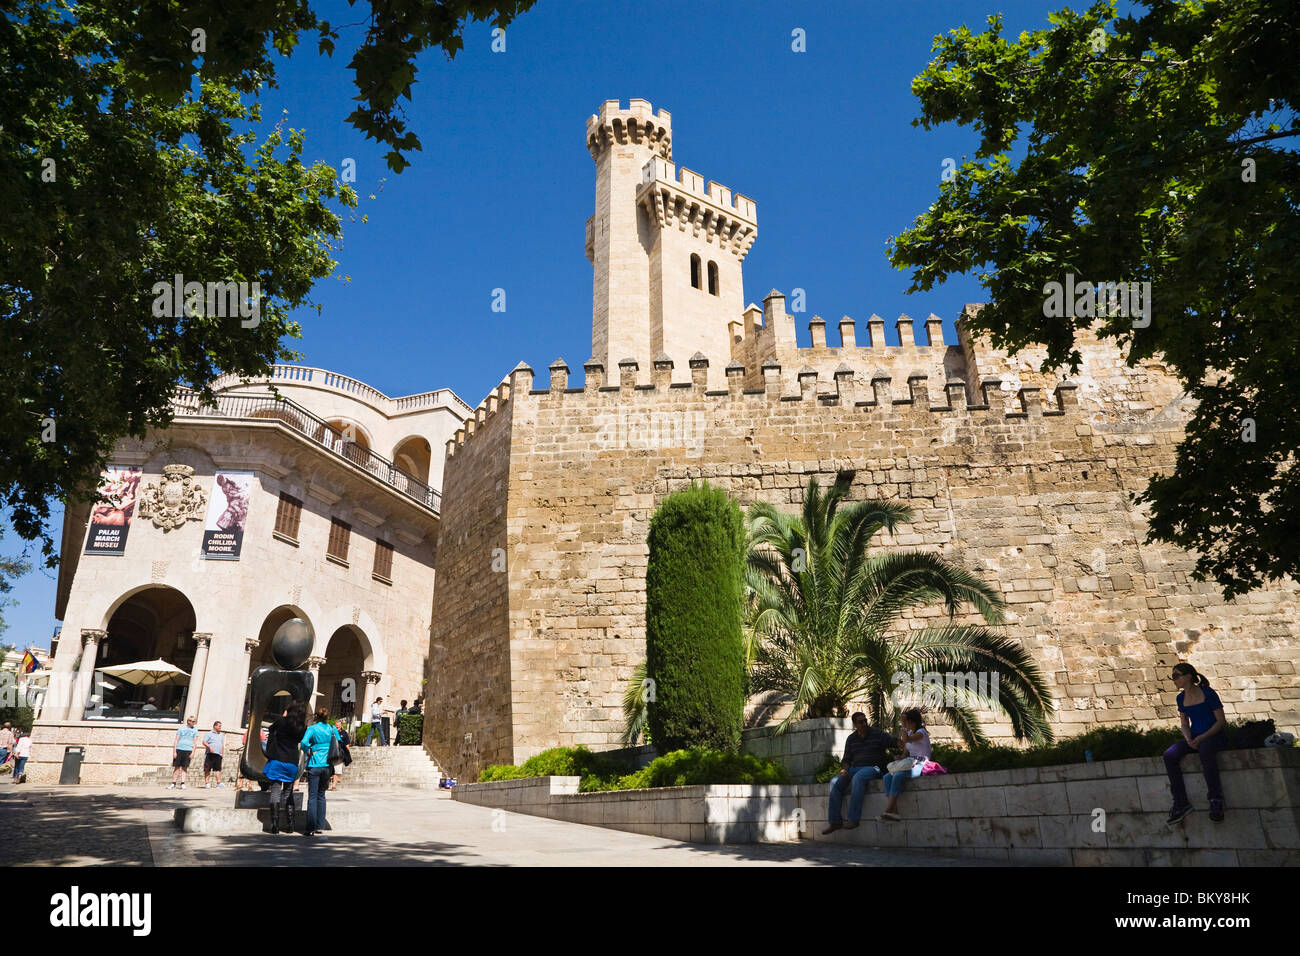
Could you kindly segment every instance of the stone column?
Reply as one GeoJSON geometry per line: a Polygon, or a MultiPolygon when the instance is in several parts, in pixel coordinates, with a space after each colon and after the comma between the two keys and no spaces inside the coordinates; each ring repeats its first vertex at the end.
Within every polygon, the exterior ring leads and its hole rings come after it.
{"type": "Polygon", "coordinates": [[[244,712],[243,708],[248,699],[249,687],[249,679],[251,672],[251,659],[253,651],[261,644],[259,638],[253,637],[246,637],[244,641],[245,645],[245,653],[243,671],[243,686],[245,690],[245,696],[241,701],[239,715],[239,722],[242,726],[246,721],[248,716],[244,712]]]}
{"type": "Polygon", "coordinates": [[[206,726],[200,711],[203,700],[203,691],[212,633],[196,632],[191,636],[197,646],[190,676],[189,692],[186,697],[186,713],[182,714],[182,719],[192,715],[198,717],[197,726],[206,726]]]}
{"type": "Polygon", "coordinates": [[[323,705],[319,703],[321,695],[319,670],[327,662],[325,657],[314,656],[307,658],[305,663],[308,669],[313,673],[313,694],[308,706],[308,725],[310,726],[312,715],[317,707],[323,705]]]}
{"type": "Polygon", "coordinates": [[[378,686],[383,676],[382,672],[374,671],[363,671],[361,676],[366,685],[362,710],[359,718],[361,722],[369,722],[371,709],[378,694],[378,686]]]}
{"type": "Polygon", "coordinates": [[[101,629],[82,629],[81,634],[83,648],[80,665],[74,683],[72,696],[68,707],[67,720],[83,720],[87,699],[93,688],[93,677],[97,656],[98,646],[107,636],[106,631],[101,629]]]}

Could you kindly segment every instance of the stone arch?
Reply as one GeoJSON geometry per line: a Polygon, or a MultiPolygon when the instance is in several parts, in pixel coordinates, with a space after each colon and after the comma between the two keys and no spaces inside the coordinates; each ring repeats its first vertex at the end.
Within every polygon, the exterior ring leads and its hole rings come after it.
{"type": "Polygon", "coordinates": [[[719,270],[715,261],[709,260],[707,269],[708,294],[715,296],[720,296],[719,270]]]}
{"type": "Polygon", "coordinates": [[[367,429],[354,419],[340,416],[327,419],[327,424],[342,435],[346,444],[355,445],[367,451],[372,450],[372,439],[367,429]]]}
{"type": "Polygon", "coordinates": [[[701,272],[701,258],[698,254],[692,253],[690,257],[690,276],[691,286],[696,289],[702,289],[701,272]]]}
{"type": "Polygon", "coordinates": [[[366,659],[369,654],[369,642],[358,626],[349,624],[339,628],[325,641],[323,654],[325,661],[319,670],[316,705],[326,707],[332,716],[350,719],[361,716],[361,710],[365,700],[365,685],[363,675],[366,659]]]}
{"type": "Polygon", "coordinates": [[[354,609],[349,607],[339,607],[328,613],[317,631],[317,655],[324,656],[325,643],[339,630],[346,627],[354,628],[362,647],[364,670],[384,672],[387,666],[387,658],[380,629],[370,616],[362,609],[354,615],[354,609]]]}
{"type": "Polygon", "coordinates": [[[395,465],[407,474],[426,484],[428,483],[432,454],[430,441],[422,435],[412,435],[398,442],[392,452],[392,460],[395,465]]]}
{"type": "MultiPolygon", "coordinates": [[[[106,633],[97,650],[95,664],[96,671],[116,665],[160,659],[189,674],[193,671],[197,646],[191,638],[197,628],[197,612],[193,602],[182,590],[168,585],[152,583],[130,589],[111,604],[103,619],[103,629],[106,633]]],[[[129,715],[137,715],[151,698],[155,698],[151,708],[165,716],[182,710],[189,691],[188,682],[153,685],[134,684],[105,675],[103,687],[103,716],[110,717],[119,710],[129,715]]]]}

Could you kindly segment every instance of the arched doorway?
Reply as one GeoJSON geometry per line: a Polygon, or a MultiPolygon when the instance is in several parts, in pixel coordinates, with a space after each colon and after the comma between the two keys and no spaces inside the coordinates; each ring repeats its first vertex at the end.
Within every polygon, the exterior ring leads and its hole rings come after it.
{"type": "MultiPolygon", "coordinates": [[[[155,585],[143,589],[126,598],[112,613],[105,628],[106,634],[96,658],[96,670],[119,665],[161,659],[187,673],[192,672],[197,647],[192,638],[197,626],[194,607],[181,591],[162,585],[155,585]]],[[[188,694],[188,682],[150,685],[133,684],[110,675],[103,675],[103,709],[99,715],[104,718],[152,716],[164,720],[179,720],[188,694]]]]}
{"type": "Polygon", "coordinates": [[[349,719],[361,716],[360,711],[364,701],[364,684],[362,676],[367,651],[364,636],[356,627],[348,625],[338,628],[331,636],[326,646],[324,663],[321,667],[318,679],[318,689],[322,694],[317,699],[317,705],[327,707],[332,717],[343,717],[349,719]]]}

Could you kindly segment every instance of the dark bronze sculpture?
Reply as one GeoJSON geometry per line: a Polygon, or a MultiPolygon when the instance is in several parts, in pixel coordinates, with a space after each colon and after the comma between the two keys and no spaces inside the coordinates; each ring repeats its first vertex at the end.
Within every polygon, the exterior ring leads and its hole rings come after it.
{"type": "Polygon", "coordinates": [[[264,773],[266,754],[261,742],[261,726],[265,715],[280,716],[286,704],[276,696],[287,691],[289,701],[300,701],[309,706],[314,688],[314,676],[311,671],[298,669],[310,654],[314,641],[312,629],[306,621],[295,618],[282,625],[277,631],[272,641],[272,654],[277,666],[263,665],[256,668],[251,675],[251,711],[248,723],[248,739],[239,765],[242,777],[265,784],[269,782],[264,773]]]}

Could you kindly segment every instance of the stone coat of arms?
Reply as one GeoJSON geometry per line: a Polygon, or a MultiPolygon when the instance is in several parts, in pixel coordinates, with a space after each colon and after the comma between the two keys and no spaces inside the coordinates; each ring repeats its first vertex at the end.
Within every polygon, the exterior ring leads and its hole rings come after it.
{"type": "Polygon", "coordinates": [[[151,518],[155,526],[167,531],[183,526],[187,520],[202,520],[206,515],[207,497],[193,477],[194,469],[188,465],[170,464],[164,467],[161,483],[149,483],[140,495],[140,513],[142,517],[151,518]]]}

